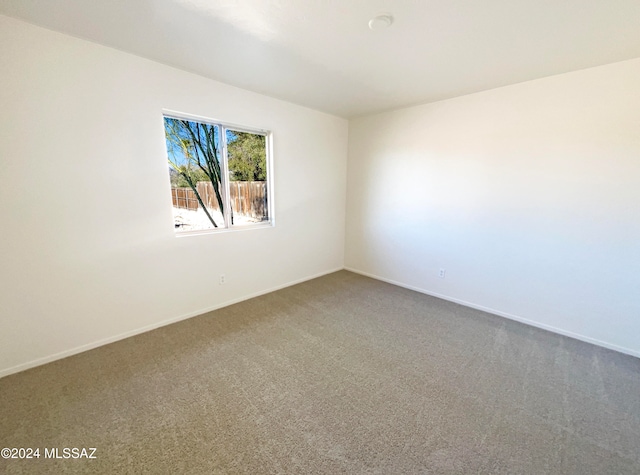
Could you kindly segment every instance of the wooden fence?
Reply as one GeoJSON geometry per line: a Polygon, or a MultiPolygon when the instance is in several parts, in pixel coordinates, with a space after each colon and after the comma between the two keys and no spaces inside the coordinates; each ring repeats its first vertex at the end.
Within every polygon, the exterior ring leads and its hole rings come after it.
{"type": "MultiPolygon", "coordinates": [[[[262,181],[232,181],[230,184],[230,192],[231,204],[234,214],[246,216],[262,220],[268,218],[268,212],[266,190],[266,182],[262,181]]],[[[199,203],[194,192],[189,188],[172,188],[172,194],[173,206],[193,210],[198,210],[199,203]]],[[[219,210],[218,202],[211,182],[198,182],[196,188],[202,200],[207,207],[214,210],[219,210]]]]}
{"type": "Polygon", "coordinates": [[[197,210],[199,204],[193,192],[190,188],[173,188],[173,186],[171,190],[172,194],[173,206],[179,208],[183,208],[193,210],[197,210]]]}

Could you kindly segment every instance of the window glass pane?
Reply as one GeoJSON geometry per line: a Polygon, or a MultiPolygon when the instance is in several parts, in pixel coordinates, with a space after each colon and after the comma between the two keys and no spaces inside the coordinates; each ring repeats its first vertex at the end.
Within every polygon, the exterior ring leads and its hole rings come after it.
{"type": "Polygon", "coordinates": [[[247,225],[269,221],[267,183],[267,170],[266,135],[226,129],[230,205],[232,216],[231,222],[233,226],[247,225]]]}
{"type": "Polygon", "coordinates": [[[173,206],[174,224],[176,232],[204,230],[225,227],[224,214],[224,190],[222,181],[221,166],[220,126],[188,120],[165,117],[164,121],[173,206]]]}

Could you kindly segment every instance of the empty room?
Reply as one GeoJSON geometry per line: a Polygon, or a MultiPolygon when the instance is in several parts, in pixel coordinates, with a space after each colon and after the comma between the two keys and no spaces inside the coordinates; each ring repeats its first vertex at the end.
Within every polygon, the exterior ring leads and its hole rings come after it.
{"type": "Polygon", "coordinates": [[[84,473],[217,474],[640,474],[640,1],[438,0],[0,0],[0,212],[3,245],[0,275],[0,472],[15,474],[84,473]]]}

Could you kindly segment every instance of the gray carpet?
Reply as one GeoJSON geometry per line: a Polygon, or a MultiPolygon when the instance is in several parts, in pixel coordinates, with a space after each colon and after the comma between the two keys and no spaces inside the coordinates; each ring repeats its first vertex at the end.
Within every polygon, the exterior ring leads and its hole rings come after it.
{"type": "Polygon", "coordinates": [[[640,360],[350,273],[342,271],[12,376],[0,380],[0,447],[97,448],[96,459],[43,459],[0,461],[1,473],[161,473],[424,474],[640,474],[640,360]]]}

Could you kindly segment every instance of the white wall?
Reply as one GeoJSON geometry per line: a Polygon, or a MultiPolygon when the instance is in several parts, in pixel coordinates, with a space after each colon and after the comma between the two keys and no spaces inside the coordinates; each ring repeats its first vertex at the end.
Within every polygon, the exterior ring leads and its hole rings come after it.
{"type": "Polygon", "coordinates": [[[342,268],[344,260],[345,186],[348,124],[345,120],[229,86],[124,53],[0,16],[0,210],[2,250],[0,273],[0,376],[40,363],[301,280],[342,268]],[[175,238],[173,229],[162,116],[163,108],[271,130],[274,136],[275,228],[175,238]],[[219,273],[225,273],[228,283],[221,287],[217,282],[219,273]]]}
{"type": "Polygon", "coordinates": [[[640,356],[640,59],[524,83],[436,103],[355,119],[349,125],[346,261],[347,268],[516,319],[640,356]],[[438,278],[438,269],[446,268],[446,278],[438,278]]]}

